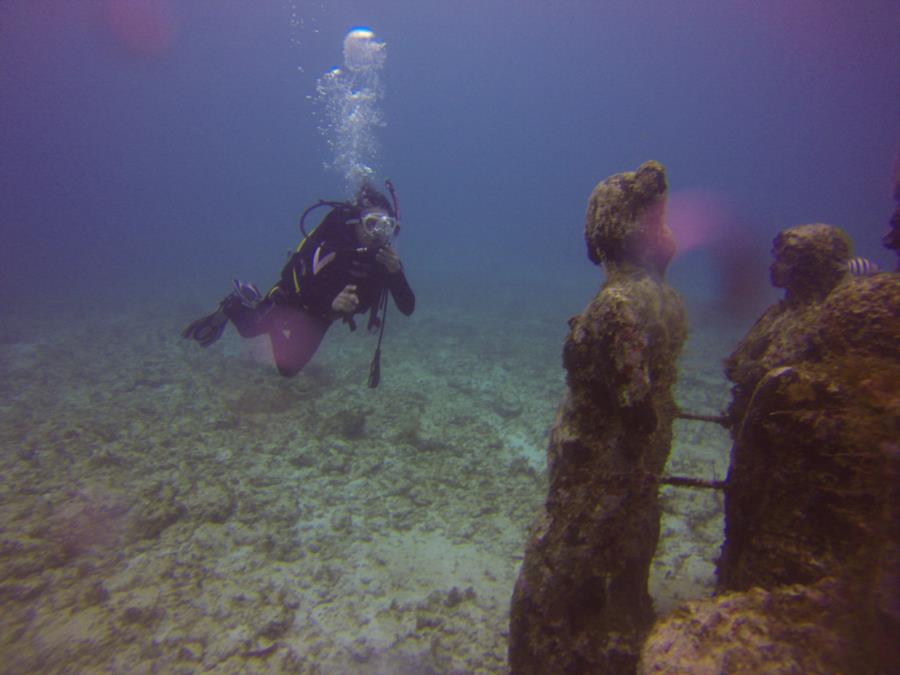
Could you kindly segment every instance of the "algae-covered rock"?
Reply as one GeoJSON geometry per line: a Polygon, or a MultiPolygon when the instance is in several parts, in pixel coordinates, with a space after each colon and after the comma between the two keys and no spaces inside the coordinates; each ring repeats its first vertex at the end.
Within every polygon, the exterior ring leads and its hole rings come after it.
{"type": "Polygon", "coordinates": [[[186,512],[186,508],[177,497],[175,490],[170,484],[159,483],[144,492],[138,505],[133,509],[129,521],[129,540],[134,541],[157,538],[166,529],[178,521],[186,512]]]}
{"type": "Polygon", "coordinates": [[[815,337],[818,350],[836,357],[853,354],[874,356],[896,364],[900,361],[900,274],[883,273],[867,277],[851,277],[834,289],[822,306],[815,337]]]}
{"type": "Polygon", "coordinates": [[[572,319],[563,354],[569,387],[552,431],[548,450],[549,490],[544,510],[533,529],[512,600],[508,662],[513,673],[626,673],[634,670],[641,639],[654,618],[647,586],[649,568],[659,534],[658,480],[669,452],[675,407],[670,390],[676,376],[675,362],[685,338],[686,324],[681,299],[661,278],[674,249],[664,218],[666,182],[663,166],[650,161],[633,173],[615,175],[598,185],[590,199],[585,229],[589,258],[606,266],[607,281],[584,311],[572,319]]]}
{"type": "Polygon", "coordinates": [[[209,522],[219,524],[226,522],[234,515],[237,507],[237,498],[232,489],[223,483],[198,483],[185,499],[185,507],[189,516],[193,519],[203,522],[209,522]]]}
{"type": "Polygon", "coordinates": [[[842,603],[833,578],[813,587],[797,585],[769,591],[757,588],[745,593],[728,593],[711,599],[688,602],[655,625],[643,648],[638,672],[643,675],[656,673],[694,675],[729,673],[803,673],[807,675],[828,675],[849,671],[846,656],[848,644],[836,628],[845,620],[840,613],[842,603]]]}

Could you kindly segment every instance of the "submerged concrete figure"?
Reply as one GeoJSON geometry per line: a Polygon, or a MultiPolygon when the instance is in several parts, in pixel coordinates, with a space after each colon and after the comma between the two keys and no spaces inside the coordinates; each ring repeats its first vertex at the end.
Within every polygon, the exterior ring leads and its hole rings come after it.
{"type": "Polygon", "coordinates": [[[585,234],[589,258],[606,269],[607,281],[581,315],[572,318],[563,356],[569,389],[557,415],[548,450],[549,490],[544,511],[532,532],[512,599],[509,652],[511,673],[626,673],[634,671],[640,644],[654,618],[647,583],[659,533],[658,481],[669,453],[675,405],[670,390],[676,378],[676,361],[687,333],[683,302],[662,279],[676,246],[665,222],[666,182],[664,166],[648,161],[635,172],[615,175],[597,185],[591,197],[586,218],[585,234]]]}
{"type": "Polygon", "coordinates": [[[748,402],[766,373],[777,367],[797,362],[809,357],[814,345],[810,342],[808,329],[821,309],[821,304],[833,288],[848,275],[846,263],[851,253],[851,242],[845,233],[835,226],[824,224],[812,224],[789,228],[778,234],[773,242],[773,262],[770,268],[771,283],[777,288],[785,289],[785,299],[768,308],[726,361],[725,370],[727,376],[734,384],[729,416],[737,424],[744,419],[748,402]]]}
{"type": "Polygon", "coordinates": [[[900,628],[900,571],[898,567],[898,490],[894,484],[900,453],[900,274],[882,273],[867,277],[850,277],[843,264],[850,255],[850,241],[838,227],[818,224],[793,227],[777,235],[771,281],[786,290],[785,300],[767,310],[726,361],[726,374],[735,384],[730,413],[734,442],[726,493],[726,539],[718,565],[719,591],[746,591],[754,587],[770,590],[793,583],[811,587],[834,579],[828,602],[841,608],[834,614],[849,618],[844,625],[830,625],[836,644],[842,644],[840,672],[882,672],[900,628]]]}

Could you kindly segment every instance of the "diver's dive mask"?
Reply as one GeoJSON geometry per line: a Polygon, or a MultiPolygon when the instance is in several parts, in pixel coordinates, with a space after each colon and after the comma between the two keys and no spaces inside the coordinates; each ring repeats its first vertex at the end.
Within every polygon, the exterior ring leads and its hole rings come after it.
{"type": "Polygon", "coordinates": [[[383,211],[375,210],[364,212],[360,218],[360,224],[364,235],[374,243],[381,245],[385,245],[389,243],[399,228],[399,224],[397,220],[383,211]]]}

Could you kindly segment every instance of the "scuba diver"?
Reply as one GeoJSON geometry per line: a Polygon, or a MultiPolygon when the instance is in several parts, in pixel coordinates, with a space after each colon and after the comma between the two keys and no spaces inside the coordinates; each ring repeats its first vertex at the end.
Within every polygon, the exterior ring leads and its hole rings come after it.
{"type": "Polygon", "coordinates": [[[269,334],[275,363],[280,375],[294,377],[311,359],[332,322],[339,317],[355,331],[354,315],[369,312],[367,326],[370,332],[379,332],[378,346],[370,368],[369,387],[377,387],[380,377],[380,351],[389,294],[403,315],[412,315],[415,305],[415,296],[404,274],[402,263],[391,243],[399,228],[399,204],[392,182],[384,182],[391,195],[391,201],[367,180],[360,188],[354,200],[349,202],[319,201],[305,210],[299,221],[304,238],[283,269],[279,280],[264,297],[254,284],[234,280],[234,291],[221,301],[216,311],[193,322],[181,334],[195,341],[205,348],[220,339],[229,319],[244,339],[269,334]],[[331,208],[315,229],[307,235],[304,222],[309,213],[323,205],[331,208]]]}

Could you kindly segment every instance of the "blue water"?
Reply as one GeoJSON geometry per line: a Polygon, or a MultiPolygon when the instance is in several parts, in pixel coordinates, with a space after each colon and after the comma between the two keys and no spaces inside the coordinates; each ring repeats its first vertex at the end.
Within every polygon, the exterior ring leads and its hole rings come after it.
{"type": "MultiPolygon", "coordinates": [[[[270,285],[297,239],[296,216],[315,199],[344,197],[341,176],[322,167],[329,158],[314,97],[316,78],[341,62],[341,41],[350,27],[368,25],[388,45],[378,175],[392,178],[400,190],[405,222],[398,246],[413,284],[421,288],[476,288],[489,303],[491,290],[523,284],[559,290],[561,302],[580,307],[601,276],[585,257],[581,230],[586,201],[597,180],[655,158],[667,166],[672,190],[706,190],[726,202],[747,236],[747,256],[766,256],[770,239],[782,227],[821,220],[842,226],[854,237],[856,252],[890,268],[893,260],[879,245],[892,209],[890,179],[900,131],[900,88],[898,84],[900,5],[889,0],[732,3],[713,0],[615,2],[494,0],[448,3],[411,0],[290,2],[12,0],[0,3],[0,232],[0,303],[17,311],[76,303],[88,309],[159,297],[213,305],[227,291],[231,275],[270,285]]],[[[715,296],[720,280],[715,251],[698,249],[675,260],[670,277],[685,295],[715,296]]]]}

